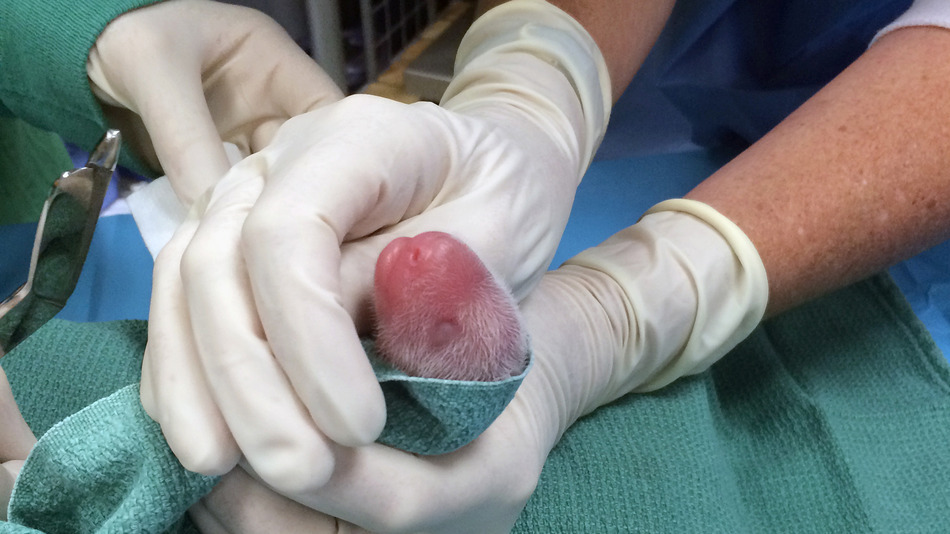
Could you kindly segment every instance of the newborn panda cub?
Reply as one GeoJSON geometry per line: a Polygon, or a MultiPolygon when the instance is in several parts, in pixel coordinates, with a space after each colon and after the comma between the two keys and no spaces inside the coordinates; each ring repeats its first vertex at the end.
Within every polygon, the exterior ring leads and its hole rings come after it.
{"type": "Polygon", "coordinates": [[[438,232],[427,232],[414,237],[395,238],[380,254],[375,271],[376,348],[381,359],[411,376],[470,381],[496,381],[520,374],[524,369],[528,340],[515,301],[500,281],[492,274],[471,249],[449,234],[438,232]]]}

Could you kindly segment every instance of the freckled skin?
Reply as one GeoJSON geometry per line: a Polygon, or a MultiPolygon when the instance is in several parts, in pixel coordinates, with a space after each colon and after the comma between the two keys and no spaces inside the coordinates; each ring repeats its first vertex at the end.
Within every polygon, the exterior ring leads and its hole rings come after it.
{"type": "Polygon", "coordinates": [[[494,381],[518,374],[522,371],[527,350],[527,339],[517,307],[509,292],[490,272],[472,250],[449,234],[438,232],[427,232],[411,238],[397,238],[382,251],[377,262],[375,273],[376,344],[381,358],[410,375],[457,380],[494,381]]]}

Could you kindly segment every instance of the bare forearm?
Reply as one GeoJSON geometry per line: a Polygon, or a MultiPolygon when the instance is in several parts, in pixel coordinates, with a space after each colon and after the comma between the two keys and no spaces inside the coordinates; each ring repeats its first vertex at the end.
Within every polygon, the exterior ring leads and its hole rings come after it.
{"type": "MultiPolygon", "coordinates": [[[[658,37],[672,10],[674,0],[549,0],[552,4],[567,12],[580,22],[591,35],[603,54],[610,74],[613,100],[617,100],[643,62],[658,37]]],[[[478,15],[497,5],[503,4],[507,0],[479,0],[477,9],[478,15]]]]}
{"type": "Polygon", "coordinates": [[[16,477],[36,440],[30,429],[23,418],[17,406],[4,371],[0,367],[0,521],[6,520],[7,507],[10,499],[16,477]]]}
{"type": "Polygon", "coordinates": [[[950,237],[950,102],[945,93],[950,81],[950,31],[926,27],[895,31],[874,45],[857,61],[766,136],[687,195],[711,205],[738,224],[755,244],[769,274],[770,315],[865,277],[950,237]]]}

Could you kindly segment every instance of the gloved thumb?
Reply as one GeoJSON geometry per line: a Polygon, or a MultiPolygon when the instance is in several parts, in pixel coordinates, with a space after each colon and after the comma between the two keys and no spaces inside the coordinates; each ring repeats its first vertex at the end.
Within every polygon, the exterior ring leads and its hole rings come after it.
{"type": "Polygon", "coordinates": [[[167,173],[178,198],[188,206],[223,175],[229,167],[217,129],[212,118],[202,88],[200,63],[186,49],[198,43],[182,42],[173,43],[159,35],[147,33],[138,37],[155,39],[154,49],[165,51],[152,59],[148,69],[125,69],[124,65],[130,59],[113,51],[125,40],[133,37],[126,32],[114,32],[102,34],[112,40],[105,51],[97,44],[90,52],[87,63],[87,72],[93,92],[106,106],[106,114],[112,123],[123,132],[127,140],[149,165],[167,173]]]}

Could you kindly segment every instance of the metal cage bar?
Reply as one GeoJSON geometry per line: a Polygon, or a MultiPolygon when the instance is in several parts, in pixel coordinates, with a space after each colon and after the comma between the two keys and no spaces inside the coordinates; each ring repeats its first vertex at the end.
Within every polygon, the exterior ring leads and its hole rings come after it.
{"type": "Polygon", "coordinates": [[[364,58],[367,80],[374,80],[382,70],[388,67],[401,51],[431,23],[435,20],[439,12],[449,4],[449,0],[360,0],[360,8],[364,50],[364,58]]]}

